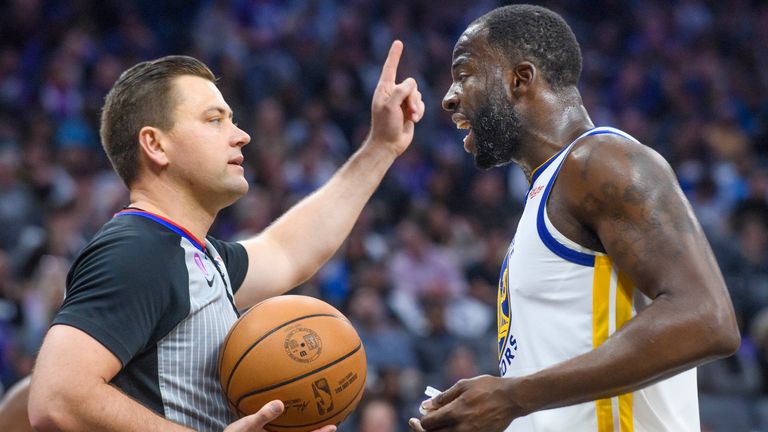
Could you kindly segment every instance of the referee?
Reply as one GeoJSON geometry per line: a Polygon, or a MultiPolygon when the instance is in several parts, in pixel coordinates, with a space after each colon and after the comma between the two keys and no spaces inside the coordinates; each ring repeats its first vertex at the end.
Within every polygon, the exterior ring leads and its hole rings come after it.
{"type": "MultiPolygon", "coordinates": [[[[248,192],[248,183],[244,177],[242,148],[251,138],[233,123],[233,113],[214,83],[216,78],[204,64],[188,56],[171,56],[135,65],[122,74],[107,96],[101,118],[101,140],[111,163],[130,191],[130,204],[102,227],[76,260],[67,277],[66,298],[43,343],[32,379],[28,413],[33,427],[41,431],[76,430],[145,431],[262,431],[264,425],[281,414],[284,408],[278,400],[268,404],[257,413],[235,422],[217,382],[218,349],[241,309],[288,290],[308,279],[334,254],[391,164],[410,145],[415,125],[425,110],[414,79],[395,84],[396,69],[403,49],[402,42],[393,43],[373,97],[371,131],[361,147],[324,186],[299,203],[258,236],[238,243],[221,241],[206,235],[218,212],[248,192]]],[[[335,431],[335,426],[325,426],[321,432],[335,431]]]]}

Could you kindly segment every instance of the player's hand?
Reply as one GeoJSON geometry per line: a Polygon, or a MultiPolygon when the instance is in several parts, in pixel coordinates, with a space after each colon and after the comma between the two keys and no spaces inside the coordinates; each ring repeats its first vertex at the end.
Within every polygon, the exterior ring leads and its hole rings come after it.
{"type": "Polygon", "coordinates": [[[399,155],[409,146],[413,138],[415,124],[423,117],[425,107],[416,82],[413,78],[408,78],[399,84],[395,83],[398,64],[403,51],[403,43],[397,40],[392,45],[384,64],[380,78],[372,99],[372,121],[369,139],[377,145],[384,145],[399,155]]]}
{"type": "MultiPolygon", "coordinates": [[[[277,400],[264,405],[257,413],[245,417],[229,425],[223,432],[265,432],[264,426],[276,419],[284,412],[284,405],[281,401],[277,400]]],[[[333,425],[327,425],[313,432],[335,432],[337,427],[333,425]]]]}
{"type": "Polygon", "coordinates": [[[412,430],[418,432],[437,430],[441,432],[500,432],[506,429],[514,419],[524,414],[510,397],[510,379],[485,375],[469,379],[461,380],[452,387],[424,404],[424,408],[429,412],[420,419],[410,418],[409,425],[412,430]]]}

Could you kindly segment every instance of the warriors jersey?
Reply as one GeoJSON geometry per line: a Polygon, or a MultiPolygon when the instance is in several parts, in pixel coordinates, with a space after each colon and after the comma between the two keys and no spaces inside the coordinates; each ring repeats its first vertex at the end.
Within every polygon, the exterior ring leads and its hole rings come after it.
{"type": "MultiPolygon", "coordinates": [[[[498,295],[498,322],[499,368],[502,376],[513,377],[528,375],[595,349],[649,304],[650,300],[634,287],[632,281],[616,267],[610,256],[583,248],[557,231],[547,216],[546,204],[561,166],[575,143],[586,136],[611,133],[636,142],[634,138],[619,130],[601,127],[586,132],[535,171],[517,231],[502,266],[498,295]]],[[[592,402],[537,412],[513,421],[506,432],[660,432],[664,431],[685,432],[699,431],[696,371],[692,369],[638,391],[592,402]]]]}
{"type": "Polygon", "coordinates": [[[217,363],[220,346],[238,316],[232,297],[243,281],[248,268],[247,253],[242,245],[217,240],[211,237],[200,241],[183,228],[160,216],[137,210],[125,210],[107,222],[77,258],[67,278],[66,297],[53,323],[79,328],[110,350],[123,365],[111,383],[127,395],[167,419],[199,431],[220,431],[234,420],[219,384],[217,363]]]}

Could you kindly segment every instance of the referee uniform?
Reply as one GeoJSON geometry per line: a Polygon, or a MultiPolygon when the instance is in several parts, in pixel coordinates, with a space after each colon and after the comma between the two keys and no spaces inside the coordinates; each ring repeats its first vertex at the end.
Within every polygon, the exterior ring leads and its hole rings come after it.
{"type": "Polygon", "coordinates": [[[200,431],[220,431],[234,420],[219,386],[217,362],[220,346],[238,315],[233,296],[244,280],[248,265],[247,254],[242,245],[207,237],[203,243],[183,228],[164,218],[138,209],[127,208],[106,223],[77,258],[68,275],[65,300],[53,322],[78,328],[100,342],[120,360],[123,369],[110,382],[126,394],[167,419],[200,431]]]}

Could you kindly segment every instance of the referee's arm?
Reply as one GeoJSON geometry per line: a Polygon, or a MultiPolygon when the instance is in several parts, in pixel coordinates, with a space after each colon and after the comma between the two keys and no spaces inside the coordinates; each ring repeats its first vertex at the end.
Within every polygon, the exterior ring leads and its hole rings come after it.
{"type": "Polygon", "coordinates": [[[266,298],[281,294],[307,280],[335,253],[349,233],[363,208],[394,161],[412,142],[415,125],[423,116],[424,106],[415,81],[409,78],[399,84],[395,83],[397,67],[403,48],[402,43],[394,42],[385,62],[378,85],[373,96],[371,129],[369,135],[360,148],[336,173],[326,184],[292,208],[257,237],[241,242],[248,254],[248,270],[244,281],[234,297],[239,308],[248,307],[266,298]]]}
{"type": "Polygon", "coordinates": [[[163,418],[121,392],[109,383],[121,368],[121,362],[115,355],[100,343],[83,331],[69,325],[54,325],[47,334],[38,357],[32,380],[28,410],[32,427],[38,431],[71,431],[80,430],[97,431],[101,430],[122,431],[163,431],[174,432],[191,430],[163,418]]]}

